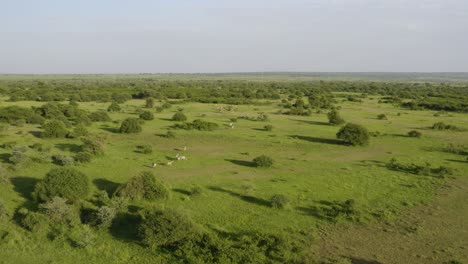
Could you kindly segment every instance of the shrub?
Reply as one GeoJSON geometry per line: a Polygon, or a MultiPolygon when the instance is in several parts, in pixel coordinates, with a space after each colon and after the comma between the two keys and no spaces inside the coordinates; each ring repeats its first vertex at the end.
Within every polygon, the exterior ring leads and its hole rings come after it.
{"type": "Polygon", "coordinates": [[[122,123],[119,130],[120,133],[138,133],[142,131],[142,128],[138,119],[134,118],[126,118],[122,123]]]}
{"type": "Polygon", "coordinates": [[[116,209],[107,206],[103,206],[99,208],[96,214],[96,225],[100,227],[101,228],[109,228],[111,225],[116,215],[116,209]]]}
{"type": "Polygon", "coordinates": [[[338,139],[344,140],[346,142],[352,145],[367,145],[369,142],[369,133],[367,129],[360,125],[349,123],[342,127],[336,135],[338,139]]]}
{"type": "Polygon", "coordinates": [[[86,248],[95,244],[96,236],[91,228],[87,225],[82,225],[72,230],[72,231],[69,237],[72,246],[78,248],[86,248]]]}
{"type": "Polygon", "coordinates": [[[190,190],[189,192],[190,196],[199,196],[203,194],[203,189],[199,186],[193,186],[190,190]]]}
{"type": "Polygon", "coordinates": [[[153,108],[154,106],[154,99],[152,98],[146,98],[145,107],[148,108],[153,108]]]}
{"type": "Polygon", "coordinates": [[[139,175],[133,177],[126,183],[122,185],[117,189],[116,194],[119,196],[124,197],[135,200],[143,199],[147,200],[168,199],[170,194],[169,188],[160,180],[155,177],[151,172],[144,172],[139,175]]]}
{"type": "Polygon", "coordinates": [[[176,133],[173,131],[167,131],[166,136],[166,138],[176,138],[176,133]]]}
{"type": "Polygon", "coordinates": [[[139,116],[141,119],[146,120],[152,120],[154,119],[154,115],[150,112],[149,111],[146,111],[142,112],[139,116]]]}
{"type": "Polygon", "coordinates": [[[151,154],[153,151],[153,149],[151,145],[141,145],[143,146],[138,146],[138,149],[140,149],[141,153],[146,154],[151,154]]]}
{"type": "Polygon", "coordinates": [[[434,124],[433,123],[432,129],[437,130],[446,130],[453,129],[453,130],[457,129],[457,127],[453,125],[448,125],[443,122],[438,122],[434,124]]]}
{"type": "Polygon", "coordinates": [[[384,114],[380,114],[376,117],[380,120],[387,120],[387,116],[384,114]]]}
{"type": "Polygon", "coordinates": [[[165,102],[164,105],[163,103],[161,107],[164,109],[168,109],[172,107],[172,106],[169,102],[165,102]]]}
{"type": "Polygon", "coordinates": [[[411,137],[420,138],[422,135],[422,133],[416,130],[411,130],[413,131],[408,132],[408,136],[411,137]]]}
{"type": "Polygon", "coordinates": [[[81,123],[80,123],[73,129],[72,136],[73,138],[77,138],[79,137],[86,136],[88,135],[88,131],[85,126],[81,123]]]}
{"type": "Polygon", "coordinates": [[[271,125],[265,125],[264,128],[265,131],[272,131],[273,130],[273,126],[271,125]]]}
{"type": "Polygon", "coordinates": [[[91,135],[80,139],[81,140],[83,144],[81,147],[83,152],[87,152],[92,154],[95,155],[103,155],[105,152],[105,139],[103,136],[97,135],[91,135]]]}
{"type": "Polygon", "coordinates": [[[169,247],[181,242],[191,240],[197,233],[197,228],[190,218],[186,215],[174,210],[168,210],[148,209],[141,214],[142,220],[139,229],[139,234],[144,244],[154,249],[163,246],[169,247]]]}
{"type": "Polygon", "coordinates": [[[43,231],[47,228],[49,224],[47,216],[38,212],[31,212],[26,209],[27,208],[23,208],[18,211],[18,215],[20,216],[20,222],[23,227],[30,231],[35,232],[39,232],[43,231]]]}
{"type": "Polygon", "coordinates": [[[253,162],[256,167],[262,167],[267,168],[272,166],[273,164],[273,159],[270,157],[265,155],[261,155],[253,159],[253,162]]]}
{"type": "Polygon", "coordinates": [[[91,113],[89,116],[90,119],[95,122],[107,122],[112,121],[107,112],[103,111],[98,111],[91,113]]]}
{"type": "Polygon", "coordinates": [[[121,111],[121,109],[120,105],[116,102],[114,102],[116,101],[112,102],[110,106],[108,107],[107,111],[110,112],[117,112],[121,111]]]}
{"type": "Polygon", "coordinates": [[[205,121],[200,119],[197,119],[190,123],[176,124],[175,126],[174,124],[174,128],[189,130],[196,129],[196,130],[207,131],[211,131],[216,129],[219,127],[218,124],[210,122],[205,121]]]}
{"type": "Polygon", "coordinates": [[[187,119],[187,118],[184,113],[179,111],[180,112],[175,113],[172,118],[173,121],[186,121],[187,119]]]}
{"type": "Polygon", "coordinates": [[[42,137],[49,138],[63,138],[68,134],[68,130],[66,129],[65,125],[62,121],[58,120],[53,120],[46,122],[42,127],[44,131],[41,133],[42,137]]]}
{"type": "Polygon", "coordinates": [[[87,197],[90,191],[90,185],[88,177],[80,171],[70,167],[61,167],[59,168],[53,168],[45,177],[45,178],[36,184],[33,196],[36,200],[43,201],[48,201],[53,197],[57,196],[71,200],[79,200],[87,197]]]}
{"type": "Polygon", "coordinates": [[[53,162],[58,165],[64,166],[73,165],[75,161],[73,157],[63,155],[59,154],[55,155],[53,155],[52,158],[53,162]]]}
{"type": "Polygon", "coordinates": [[[1,198],[0,201],[0,221],[2,220],[6,220],[10,218],[10,213],[6,207],[5,203],[1,198]]]}
{"type": "Polygon", "coordinates": [[[271,200],[271,206],[274,208],[279,209],[283,209],[288,207],[290,203],[290,199],[285,195],[280,194],[276,194],[272,196],[270,200],[271,200]]]}
{"type": "Polygon", "coordinates": [[[342,118],[337,110],[333,109],[327,114],[328,120],[329,118],[329,123],[333,125],[340,125],[346,122],[345,121],[343,118],[342,118]]]}
{"type": "Polygon", "coordinates": [[[94,155],[87,151],[83,151],[78,153],[77,153],[74,158],[75,161],[79,163],[88,163],[92,161],[93,156],[94,155]]]}
{"type": "Polygon", "coordinates": [[[30,160],[30,158],[26,153],[26,149],[23,147],[14,147],[14,148],[9,159],[10,162],[17,166],[20,166],[28,164],[30,160]]]}
{"type": "Polygon", "coordinates": [[[57,224],[64,224],[72,226],[79,223],[79,217],[77,213],[71,206],[67,204],[67,200],[60,197],[53,197],[52,199],[43,204],[39,206],[40,211],[46,215],[50,223],[57,224]]]}

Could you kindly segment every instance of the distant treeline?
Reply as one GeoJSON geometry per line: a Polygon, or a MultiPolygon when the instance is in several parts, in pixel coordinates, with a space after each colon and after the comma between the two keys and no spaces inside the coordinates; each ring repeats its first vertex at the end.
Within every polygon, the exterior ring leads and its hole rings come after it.
{"type": "Polygon", "coordinates": [[[69,100],[83,102],[95,101],[102,102],[108,102],[115,101],[121,103],[133,98],[142,99],[147,98],[164,99],[175,99],[205,103],[250,104],[260,99],[275,100],[285,98],[294,99],[302,97],[309,97],[332,92],[348,92],[386,96],[385,102],[397,103],[412,109],[426,109],[468,112],[468,84],[452,83],[425,83],[391,82],[345,81],[267,81],[245,80],[230,80],[226,79],[214,80],[162,80],[142,77],[138,79],[100,79],[40,80],[25,79],[21,80],[0,80],[0,93],[9,96],[9,101],[16,101],[27,100],[48,102],[69,100]]]}

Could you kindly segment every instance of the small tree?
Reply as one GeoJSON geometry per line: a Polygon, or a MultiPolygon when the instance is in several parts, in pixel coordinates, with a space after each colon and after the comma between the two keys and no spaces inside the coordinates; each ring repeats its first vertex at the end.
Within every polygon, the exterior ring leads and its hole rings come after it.
{"type": "Polygon", "coordinates": [[[346,122],[345,121],[343,118],[342,118],[337,110],[333,109],[327,114],[328,120],[329,118],[329,123],[333,125],[340,125],[346,122]]]}
{"type": "Polygon", "coordinates": [[[142,131],[142,128],[140,124],[140,120],[136,118],[126,118],[121,124],[119,131],[121,133],[138,133],[142,131]]]}
{"type": "Polygon", "coordinates": [[[102,111],[98,111],[91,113],[89,116],[90,119],[95,122],[107,122],[112,121],[112,120],[107,113],[108,112],[102,111]]]}
{"type": "Polygon", "coordinates": [[[122,185],[117,189],[116,194],[119,196],[124,197],[135,200],[143,199],[147,200],[168,199],[170,195],[169,189],[162,181],[158,179],[150,172],[144,172],[139,175],[132,178],[126,183],[122,185]]]}
{"type": "Polygon", "coordinates": [[[144,211],[141,215],[142,220],[139,229],[139,233],[143,243],[151,248],[155,249],[161,246],[172,246],[182,241],[190,241],[197,233],[197,228],[190,218],[184,214],[174,210],[166,210],[151,209],[144,211]]]}
{"type": "Polygon", "coordinates": [[[253,162],[256,167],[260,167],[267,168],[272,166],[273,164],[273,159],[270,157],[265,155],[261,155],[253,159],[253,162]]]}
{"type": "Polygon", "coordinates": [[[52,120],[50,121],[45,123],[42,127],[44,131],[43,131],[41,135],[46,138],[64,138],[68,133],[68,131],[65,126],[63,122],[59,120],[52,120]]]}
{"type": "Polygon", "coordinates": [[[81,148],[82,148],[83,152],[87,152],[92,154],[95,155],[103,155],[105,152],[105,140],[103,136],[97,135],[89,135],[89,136],[81,138],[81,140],[83,144],[81,148]]]}
{"type": "Polygon", "coordinates": [[[40,209],[48,218],[51,223],[58,224],[67,224],[71,225],[75,224],[79,222],[79,218],[77,212],[73,210],[71,206],[67,204],[67,200],[63,198],[59,197],[54,197],[46,203],[40,205],[40,209]]]}
{"type": "Polygon", "coordinates": [[[355,124],[351,123],[349,123],[342,127],[336,135],[338,139],[344,140],[346,142],[352,145],[367,145],[369,142],[369,133],[367,129],[360,125],[355,124]]]}
{"type": "Polygon", "coordinates": [[[187,119],[187,118],[184,113],[179,111],[180,112],[175,113],[172,118],[173,121],[186,121],[187,119]]]}
{"type": "Polygon", "coordinates": [[[76,138],[88,135],[88,131],[86,127],[81,123],[80,123],[73,129],[72,136],[76,138]]]}
{"type": "Polygon", "coordinates": [[[279,209],[283,209],[288,207],[290,202],[290,198],[285,195],[280,194],[276,194],[271,197],[271,206],[274,208],[279,209]]]}
{"type": "Polygon", "coordinates": [[[83,151],[78,153],[77,153],[74,158],[75,161],[79,163],[88,163],[92,161],[93,156],[94,155],[87,151],[83,151]]]}
{"type": "Polygon", "coordinates": [[[145,107],[148,108],[153,108],[154,106],[154,99],[152,98],[146,98],[145,107]]]}
{"type": "Polygon", "coordinates": [[[154,117],[153,113],[152,113],[148,111],[146,111],[142,112],[139,116],[141,119],[146,120],[153,120],[154,118],[154,117]]]}
{"type": "Polygon", "coordinates": [[[273,126],[271,125],[265,125],[264,128],[265,131],[272,131],[273,130],[273,126]]]}
{"type": "Polygon", "coordinates": [[[120,105],[116,102],[114,102],[116,101],[112,102],[110,106],[108,107],[107,111],[110,112],[117,112],[121,111],[121,109],[120,105]]]}
{"type": "Polygon", "coordinates": [[[46,201],[56,196],[62,197],[71,200],[78,200],[87,197],[90,191],[90,185],[88,177],[80,171],[70,167],[53,168],[45,177],[45,178],[36,184],[33,196],[36,200],[46,201]]]}
{"type": "Polygon", "coordinates": [[[96,214],[96,225],[100,227],[101,228],[109,228],[111,225],[117,213],[115,209],[107,206],[103,206],[99,208],[96,214]]]}
{"type": "Polygon", "coordinates": [[[416,130],[411,130],[413,131],[408,132],[408,136],[410,137],[414,137],[419,138],[422,136],[422,133],[416,130]]]}
{"type": "Polygon", "coordinates": [[[387,120],[387,116],[384,114],[380,114],[376,117],[380,120],[387,120]]]}

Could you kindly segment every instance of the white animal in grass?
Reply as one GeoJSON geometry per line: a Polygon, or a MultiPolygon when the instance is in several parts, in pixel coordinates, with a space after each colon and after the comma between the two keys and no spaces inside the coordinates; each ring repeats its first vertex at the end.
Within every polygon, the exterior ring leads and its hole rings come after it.
{"type": "Polygon", "coordinates": [[[152,164],[152,168],[153,168],[157,167],[157,163],[155,162],[153,163],[152,164]]]}
{"type": "Polygon", "coordinates": [[[178,158],[176,159],[180,161],[181,160],[187,160],[187,157],[182,155],[178,155],[176,158],[178,158]]]}
{"type": "Polygon", "coordinates": [[[168,161],[167,164],[168,166],[172,166],[172,165],[174,161],[168,161]]]}

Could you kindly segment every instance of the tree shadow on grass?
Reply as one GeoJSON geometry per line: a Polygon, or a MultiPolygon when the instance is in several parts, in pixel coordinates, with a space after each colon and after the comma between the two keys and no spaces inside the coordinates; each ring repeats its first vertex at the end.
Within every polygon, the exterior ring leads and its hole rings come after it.
{"type": "Polygon", "coordinates": [[[243,195],[239,193],[237,193],[233,191],[227,190],[220,187],[215,186],[212,186],[208,187],[208,189],[213,191],[225,193],[231,195],[231,196],[239,198],[244,201],[247,202],[258,205],[262,206],[271,207],[271,202],[264,199],[263,199],[248,195],[243,195]]]}
{"type": "Polygon", "coordinates": [[[81,152],[82,148],[81,146],[77,144],[63,143],[58,143],[60,144],[56,144],[55,147],[63,151],[69,151],[75,153],[81,152]]]}
{"type": "Polygon", "coordinates": [[[114,219],[112,224],[110,228],[110,232],[113,237],[120,240],[129,242],[130,241],[134,241],[138,240],[138,230],[137,226],[139,226],[141,221],[141,217],[137,214],[125,213],[119,213],[114,219]]]}
{"type": "Polygon", "coordinates": [[[347,143],[343,141],[336,139],[331,139],[314,137],[306,136],[294,135],[290,135],[290,137],[294,139],[298,139],[307,141],[315,143],[321,143],[337,145],[347,145],[347,143]]]}
{"type": "Polygon", "coordinates": [[[103,178],[99,178],[93,180],[94,185],[100,190],[102,190],[107,192],[109,196],[112,196],[120,185],[119,183],[113,182],[103,178]]]}
{"type": "Polygon", "coordinates": [[[373,260],[369,260],[361,258],[355,257],[348,257],[352,264],[381,264],[383,263],[373,260]]]}
{"type": "Polygon", "coordinates": [[[312,125],[316,125],[331,126],[331,124],[327,122],[317,121],[308,120],[294,119],[290,119],[288,120],[292,121],[308,124],[312,125]]]}
{"type": "Polygon", "coordinates": [[[111,127],[101,127],[100,129],[108,132],[115,133],[120,133],[119,130],[119,128],[111,127]]]}
{"type": "Polygon", "coordinates": [[[165,121],[172,121],[170,122],[175,121],[170,118],[159,118],[160,120],[165,121]]]}
{"type": "Polygon", "coordinates": [[[188,191],[183,189],[177,188],[173,189],[171,189],[175,192],[176,192],[186,195],[190,196],[191,194],[192,193],[188,191]]]}
{"type": "Polygon", "coordinates": [[[32,135],[37,138],[41,138],[41,136],[42,132],[40,131],[29,131],[28,133],[32,135]]]}
{"type": "Polygon", "coordinates": [[[468,163],[468,160],[458,160],[450,159],[446,159],[446,161],[454,162],[461,163],[468,163]]]}
{"type": "Polygon", "coordinates": [[[34,190],[35,186],[39,181],[40,180],[35,178],[29,177],[24,177],[21,176],[17,177],[12,177],[10,180],[14,187],[14,190],[19,193],[23,197],[27,199],[31,199],[32,198],[31,194],[34,190]]]}
{"type": "Polygon", "coordinates": [[[255,165],[252,161],[238,160],[229,159],[225,159],[225,160],[230,162],[236,165],[244,166],[249,167],[255,167],[255,165]]]}

